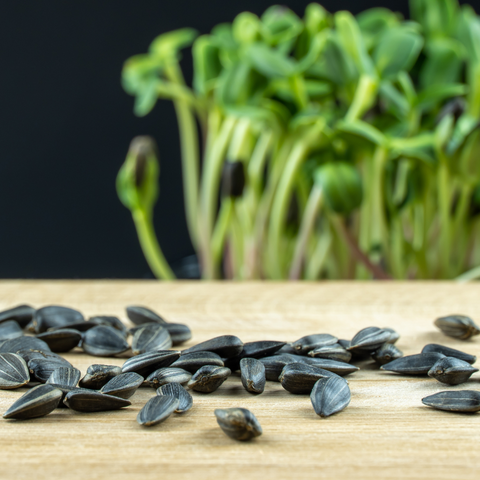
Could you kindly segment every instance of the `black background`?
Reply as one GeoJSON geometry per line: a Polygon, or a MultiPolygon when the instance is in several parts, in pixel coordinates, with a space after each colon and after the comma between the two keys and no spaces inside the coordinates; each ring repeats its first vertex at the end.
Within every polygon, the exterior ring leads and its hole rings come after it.
{"type": "MultiPolygon", "coordinates": [[[[172,104],[161,101],[147,117],[137,118],[132,114],[133,99],[120,87],[120,72],[124,60],[135,54],[145,52],[152,39],[160,33],[187,26],[207,34],[216,23],[231,21],[238,12],[246,10],[261,14],[274,0],[179,0],[175,1],[133,0],[14,0],[2,2],[0,20],[0,277],[7,278],[147,278],[152,276],[140,249],[129,211],[120,204],[115,191],[115,176],[124,159],[130,141],[135,135],[148,134],[155,137],[159,145],[161,160],[160,198],[155,211],[156,231],[167,259],[173,263],[193,252],[188,236],[184,218],[177,126],[172,104]]],[[[330,11],[345,9],[357,13],[366,8],[383,5],[408,15],[408,0],[328,0],[321,3],[330,11]]],[[[301,16],[309,1],[290,0],[287,5],[301,16]]],[[[187,79],[191,77],[190,59],[186,53],[183,63],[187,79]]],[[[478,9],[479,0],[468,2],[478,9]]]]}

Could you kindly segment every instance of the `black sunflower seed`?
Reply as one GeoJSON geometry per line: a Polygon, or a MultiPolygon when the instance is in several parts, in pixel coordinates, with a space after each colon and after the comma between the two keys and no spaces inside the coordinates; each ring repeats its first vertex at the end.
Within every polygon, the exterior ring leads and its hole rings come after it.
{"type": "Polygon", "coordinates": [[[393,329],[389,327],[385,327],[381,329],[383,330],[390,333],[390,336],[386,343],[394,344],[399,340],[400,336],[398,332],[397,332],[393,329]]]}
{"type": "Polygon", "coordinates": [[[184,384],[189,382],[192,377],[192,374],[184,369],[172,367],[166,367],[158,369],[153,372],[145,379],[145,383],[150,386],[156,389],[165,384],[174,382],[175,383],[184,384]]]}
{"type": "Polygon", "coordinates": [[[68,393],[75,390],[85,390],[75,386],[71,386],[61,385],[50,383],[49,383],[45,385],[49,385],[62,391],[62,397],[56,408],[64,408],[64,409],[68,408],[64,401],[65,398],[68,393]]]}
{"type": "Polygon", "coordinates": [[[21,350],[37,350],[47,352],[51,350],[46,343],[40,339],[33,337],[23,336],[8,340],[7,340],[0,345],[0,353],[16,353],[21,350]]]}
{"type": "Polygon", "coordinates": [[[285,345],[285,342],[273,341],[257,341],[253,342],[248,342],[244,344],[242,352],[237,356],[226,359],[225,366],[234,371],[238,370],[240,367],[240,360],[243,358],[253,358],[257,359],[273,355],[285,345]]]}
{"type": "Polygon", "coordinates": [[[424,353],[420,354],[412,355],[399,358],[380,367],[381,370],[389,371],[406,375],[427,375],[429,371],[440,358],[444,358],[444,355],[437,353],[424,353]]]}
{"type": "Polygon", "coordinates": [[[261,358],[260,361],[264,364],[265,368],[266,380],[278,382],[278,379],[283,369],[287,364],[300,362],[305,363],[299,358],[305,358],[297,355],[287,354],[282,354],[280,355],[275,355],[261,358]]]}
{"type": "Polygon", "coordinates": [[[323,346],[332,345],[338,343],[338,338],[329,334],[313,334],[302,337],[291,344],[299,355],[307,355],[310,351],[323,346]]]}
{"type": "Polygon", "coordinates": [[[211,366],[206,365],[202,367],[194,374],[189,382],[188,381],[187,387],[195,391],[205,393],[211,393],[218,389],[226,380],[231,373],[230,369],[225,367],[211,366]]]}
{"type": "Polygon", "coordinates": [[[248,410],[243,408],[228,408],[226,409],[216,409],[214,413],[217,419],[217,423],[227,436],[235,440],[242,441],[247,441],[259,436],[263,433],[260,425],[254,414],[248,410]]]}
{"type": "Polygon", "coordinates": [[[23,332],[20,326],[17,321],[13,320],[8,320],[0,323],[0,342],[3,341],[23,336],[23,332]]]}
{"type": "Polygon", "coordinates": [[[224,366],[224,362],[220,356],[215,353],[206,351],[197,352],[182,354],[180,358],[170,365],[173,367],[181,368],[190,372],[190,373],[194,373],[203,366],[208,365],[213,365],[222,367],[224,366]]]}
{"type": "Polygon", "coordinates": [[[308,355],[312,357],[330,359],[348,363],[351,360],[352,354],[343,347],[338,343],[330,345],[315,348],[315,349],[308,352],[308,355]]]}
{"type": "Polygon", "coordinates": [[[473,321],[470,317],[459,315],[451,315],[438,318],[433,322],[445,335],[463,340],[469,339],[471,337],[480,333],[480,329],[473,321]]]}
{"type": "Polygon", "coordinates": [[[50,328],[69,325],[84,321],[84,318],[82,313],[76,310],[66,307],[60,306],[46,306],[35,311],[31,324],[33,329],[32,333],[42,333],[46,331],[50,328]]]}
{"type": "Polygon", "coordinates": [[[85,320],[83,321],[69,324],[65,325],[61,325],[56,327],[52,327],[47,330],[49,332],[54,332],[64,330],[66,329],[71,330],[75,330],[78,332],[85,332],[90,329],[95,327],[99,325],[96,324],[85,320]]]}
{"type": "Polygon", "coordinates": [[[437,361],[428,372],[428,375],[442,383],[452,385],[458,385],[467,381],[473,373],[478,372],[477,368],[472,367],[469,363],[454,357],[444,357],[437,361]]]}
{"type": "Polygon", "coordinates": [[[266,381],[265,372],[265,368],[264,364],[257,359],[245,357],[240,362],[241,376],[241,380],[244,387],[248,392],[260,394],[264,391],[266,381]]]}
{"type": "Polygon", "coordinates": [[[0,323],[11,320],[15,320],[19,324],[21,328],[25,328],[27,324],[31,321],[35,312],[34,308],[28,305],[22,305],[6,310],[0,312],[0,323]]]}
{"type": "Polygon", "coordinates": [[[157,395],[172,396],[179,399],[179,404],[175,411],[175,412],[179,413],[183,413],[191,409],[193,405],[193,399],[189,392],[181,385],[177,383],[171,383],[160,386],[156,391],[157,395]]]}
{"type": "Polygon", "coordinates": [[[377,350],[383,344],[389,340],[391,333],[377,327],[367,327],[359,331],[352,339],[350,347],[348,349],[349,351],[356,350],[360,350],[370,352],[377,350]]]}
{"type": "Polygon", "coordinates": [[[122,368],[117,366],[111,365],[95,364],[88,367],[86,374],[80,381],[79,386],[86,389],[92,389],[97,390],[101,388],[106,384],[112,379],[118,375],[122,373],[122,368]]]}
{"type": "Polygon", "coordinates": [[[106,394],[94,391],[84,390],[86,389],[76,389],[69,392],[65,397],[64,402],[70,409],[83,412],[95,412],[115,410],[131,405],[129,400],[106,394]]]}
{"type": "Polygon", "coordinates": [[[196,345],[185,350],[183,353],[189,353],[203,351],[207,351],[215,353],[224,358],[230,358],[238,355],[242,352],[244,344],[238,337],[230,335],[222,335],[224,336],[219,336],[196,345]]]}
{"type": "Polygon", "coordinates": [[[180,356],[181,352],[179,351],[164,351],[162,352],[147,352],[128,359],[122,367],[122,373],[135,372],[146,378],[151,373],[159,368],[171,366],[180,356]]]}
{"type": "Polygon", "coordinates": [[[390,343],[385,343],[378,349],[371,353],[371,356],[373,360],[380,365],[384,365],[393,361],[399,358],[403,357],[403,352],[397,348],[394,344],[390,343]]]}
{"type": "Polygon", "coordinates": [[[81,372],[77,369],[73,367],[60,367],[53,371],[49,378],[47,379],[46,383],[60,386],[69,387],[76,387],[79,381],[81,376],[81,372]]]}
{"type": "Polygon", "coordinates": [[[77,330],[65,328],[66,329],[62,329],[54,331],[47,331],[36,336],[45,342],[53,352],[67,352],[71,350],[77,346],[82,338],[81,333],[77,330]]]}
{"type": "Polygon", "coordinates": [[[173,346],[181,344],[191,339],[192,337],[192,333],[190,329],[187,325],[176,323],[167,323],[163,326],[168,330],[172,341],[173,346]]]}
{"type": "Polygon", "coordinates": [[[121,333],[113,327],[105,326],[98,326],[85,332],[82,342],[82,348],[87,353],[94,356],[105,356],[103,357],[113,356],[124,352],[129,349],[129,345],[121,333]]]}
{"type": "Polygon", "coordinates": [[[142,409],[137,416],[137,421],[140,425],[147,426],[154,426],[166,420],[178,407],[179,403],[179,399],[173,396],[161,395],[163,396],[156,396],[151,398],[142,409]]]}
{"type": "Polygon", "coordinates": [[[21,387],[27,384],[30,380],[30,374],[26,362],[19,355],[11,353],[0,354],[0,389],[13,389],[21,387]]]}
{"type": "Polygon", "coordinates": [[[435,409],[453,412],[466,412],[471,413],[480,411],[480,392],[469,390],[443,391],[429,396],[422,399],[422,403],[435,409]]]}
{"type": "Polygon", "coordinates": [[[68,367],[73,368],[71,364],[67,360],[63,359],[39,358],[34,358],[28,362],[28,366],[30,373],[31,379],[38,382],[42,383],[46,383],[54,371],[62,367],[68,367]]]}
{"type": "Polygon", "coordinates": [[[127,333],[127,328],[123,322],[117,317],[113,316],[97,316],[89,318],[87,323],[91,323],[98,326],[101,325],[106,326],[110,326],[120,331],[125,336],[127,333]]]}
{"type": "Polygon", "coordinates": [[[288,354],[298,355],[297,349],[296,351],[292,343],[287,343],[284,345],[274,353],[277,355],[288,354]]]}
{"type": "Polygon", "coordinates": [[[55,409],[59,403],[63,395],[62,391],[50,385],[40,385],[33,388],[26,393],[11,406],[3,416],[6,419],[14,418],[23,420],[28,419],[35,418],[47,415],[55,409]]]}
{"type": "Polygon", "coordinates": [[[310,396],[311,401],[316,414],[322,417],[326,417],[344,410],[348,405],[350,403],[351,395],[349,387],[346,381],[339,376],[323,377],[315,383],[310,396]]]}
{"type": "Polygon", "coordinates": [[[132,353],[135,355],[149,351],[156,351],[167,350],[172,347],[172,341],[169,332],[163,325],[157,324],[148,325],[136,331],[132,340],[132,353]]]}
{"type": "Polygon", "coordinates": [[[139,306],[130,306],[126,308],[126,312],[128,317],[134,324],[139,325],[146,323],[156,323],[163,324],[167,323],[163,318],[156,313],[149,309],[145,307],[139,306]]]}
{"type": "Polygon", "coordinates": [[[332,372],[340,376],[344,376],[355,372],[359,370],[359,367],[352,365],[348,363],[335,360],[320,358],[315,358],[306,357],[301,361],[304,363],[318,367],[332,372]]]}
{"type": "Polygon", "coordinates": [[[467,362],[470,364],[474,364],[476,361],[476,356],[448,347],[442,345],[436,344],[428,344],[423,348],[421,353],[440,353],[448,357],[454,357],[467,362]]]}
{"type": "Polygon", "coordinates": [[[337,375],[327,370],[303,363],[293,363],[285,366],[282,371],[278,379],[285,390],[295,394],[310,394],[316,382],[321,378],[337,375]]]}
{"type": "Polygon", "coordinates": [[[30,349],[23,349],[25,350],[20,350],[16,353],[23,358],[28,365],[29,361],[33,359],[39,359],[37,358],[46,359],[51,359],[56,360],[60,362],[64,362],[64,358],[57,354],[50,351],[46,351],[30,349]]]}
{"type": "Polygon", "coordinates": [[[128,399],[133,395],[143,382],[144,378],[140,375],[134,372],[130,372],[117,375],[109,381],[101,388],[100,392],[106,394],[115,396],[121,398],[128,399]]]}

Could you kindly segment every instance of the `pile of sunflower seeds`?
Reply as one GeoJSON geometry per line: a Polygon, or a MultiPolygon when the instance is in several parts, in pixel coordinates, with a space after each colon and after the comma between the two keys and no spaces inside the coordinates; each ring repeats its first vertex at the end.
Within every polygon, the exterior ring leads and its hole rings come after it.
{"type": "MultiPolygon", "coordinates": [[[[308,335],[290,343],[278,341],[260,341],[244,343],[234,335],[219,336],[181,351],[171,349],[191,339],[192,333],[187,325],[166,322],[161,316],[146,307],[129,305],[126,310],[127,316],[136,325],[129,330],[119,318],[110,316],[98,316],[87,319],[79,311],[61,306],[48,306],[38,309],[23,305],[0,312],[0,389],[31,388],[2,415],[7,419],[29,419],[47,415],[56,408],[68,408],[80,412],[95,412],[121,409],[131,405],[130,399],[141,385],[152,387],[156,392],[137,415],[139,425],[152,426],[163,422],[175,412],[181,413],[193,408],[193,399],[188,390],[210,394],[216,391],[234,371],[238,371],[245,390],[253,394],[262,394],[267,380],[278,382],[292,394],[309,395],[315,413],[324,418],[344,410],[352,399],[349,384],[343,377],[360,370],[350,362],[371,358],[385,371],[403,375],[427,375],[446,385],[458,385],[466,382],[477,369],[473,367],[476,357],[452,348],[435,344],[426,345],[419,354],[406,356],[395,346],[400,334],[390,328],[368,327],[361,330],[349,341],[325,333],[308,335]],[[90,365],[85,376],[58,354],[69,351],[79,346],[86,354],[102,357],[115,356],[131,350],[132,355],[121,367],[101,364],[90,365]]],[[[215,409],[218,424],[227,435],[236,440],[249,440],[262,434],[262,428],[252,412],[243,408],[215,409]]],[[[464,390],[441,392],[422,399],[424,404],[441,410],[471,412],[480,410],[480,392],[464,390]]],[[[479,334],[480,330],[470,318],[458,315],[438,318],[434,324],[448,335],[460,340],[479,334]]]]}

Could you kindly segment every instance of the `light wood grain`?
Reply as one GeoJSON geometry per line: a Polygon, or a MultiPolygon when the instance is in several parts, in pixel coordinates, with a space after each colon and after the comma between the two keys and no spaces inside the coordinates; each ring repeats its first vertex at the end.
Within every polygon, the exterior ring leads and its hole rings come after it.
{"type": "MultiPolygon", "coordinates": [[[[244,391],[238,376],[233,376],[216,392],[210,395],[194,394],[194,408],[185,414],[176,414],[159,426],[148,429],[136,424],[136,414],[155,391],[142,388],[132,398],[132,406],[121,411],[87,414],[58,409],[46,417],[25,422],[0,420],[0,478],[165,479],[298,479],[302,478],[329,479],[421,478],[426,479],[478,479],[480,475],[480,415],[463,415],[438,412],[421,405],[421,397],[448,389],[480,389],[480,375],[476,374],[468,384],[448,388],[432,379],[403,377],[378,371],[369,361],[361,364],[362,370],[348,377],[352,395],[350,406],[343,412],[326,419],[316,416],[308,396],[289,395],[278,383],[268,382],[265,394],[253,396],[244,391]],[[217,425],[213,412],[216,407],[242,406],[254,412],[263,427],[264,435],[250,443],[238,443],[226,437],[217,425]]],[[[476,285],[457,285],[450,283],[174,283],[111,281],[61,281],[56,282],[0,281],[0,309],[27,302],[36,307],[51,304],[62,304],[81,309],[86,315],[113,314],[125,320],[124,306],[130,304],[142,304],[155,309],[170,321],[188,323],[195,337],[186,346],[223,334],[236,334],[245,341],[269,339],[291,341],[305,334],[326,332],[349,339],[361,328],[372,325],[393,327],[402,335],[397,345],[407,354],[417,353],[427,343],[441,343],[480,356],[480,338],[465,342],[449,339],[436,330],[432,323],[437,316],[462,312],[480,321],[480,288],[476,285]]],[[[92,363],[123,364],[124,358],[107,359],[72,353],[66,356],[83,374],[92,363]]],[[[26,389],[0,392],[0,412],[4,412],[26,389]]]]}

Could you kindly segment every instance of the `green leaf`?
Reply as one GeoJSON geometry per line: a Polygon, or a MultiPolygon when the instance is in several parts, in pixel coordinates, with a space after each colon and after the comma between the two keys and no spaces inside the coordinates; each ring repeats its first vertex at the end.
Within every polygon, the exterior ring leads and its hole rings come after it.
{"type": "Polygon", "coordinates": [[[184,28],[162,34],[155,38],[150,45],[149,50],[153,55],[163,59],[178,59],[178,54],[179,50],[191,45],[194,40],[197,36],[197,32],[193,29],[188,28],[184,28]]]}
{"type": "Polygon", "coordinates": [[[447,145],[446,151],[447,155],[451,156],[455,154],[460,147],[464,144],[467,139],[473,132],[479,128],[479,121],[477,118],[473,117],[466,113],[464,113],[458,120],[456,124],[451,138],[447,145]]]}
{"type": "Polygon", "coordinates": [[[433,108],[446,99],[465,95],[468,91],[468,86],[461,84],[452,84],[450,85],[433,85],[420,92],[416,101],[416,106],[422,110],[428,110],[433,108]]]}
{"type": "Polygon", "coordinates": [[[414,137],[402,138],[395,138],[390,140],[390,158],[396,158],[401,156],[419,160],[431,166],[436,164],[436,159],[434,155],[435,137],[432,133],[422,133],[414,137]]]}
{"type": "Polygon", "coordinates": [[[333,162],[322,165],[316,169],[314,175],[315,183],[322,189],[326,204],[333,212],[346,216],[361,205],[363,198],[363,190],[362,181],[359,172],[351,164],[344,162],[333,162]]]}
{"type": "Polygon", "coordinates": [[[162,69],[162,63],[146,54],[142,54],[131,57],[124,63],[122,71],[122,85],[126,92],[132,95],[139,93],[149,85],[152,79],[157,78],[162,69]]]}
{"type": "Polygon", "coordinates": [[[366,10],[357,15],[357,22],[362,33],[367,50],[369,50],[378,43],[378,37],[384,33],[387,29],[392,28],[398,25],[401,19],[401,15],[397,14],[386,8],[377,7],[366,10]]]}
{"type": "Polygon", "coordinates": [[[447,36],[451,34],[455,27],[458,14],[458,0],[410,0],[410,10],[412,18],[421,25],[426,36],[431,37],[447,36]]]}
{"type": "Polygon", "coordinates": [[[384,146],[387,142],[387,138],[385,136],[382,132],[366,122],[360,120],[346,121],[343,120],[338,122],[337,127],[339,131],[355,135],[364,139],[376,145],[384,146]]]}
{"type": "Polygon", "coordinates": [[[261,17],[261,32],[264,39],[269,46],[275,46],[283,43],[286,44],[291,44],[302,31],[303,29],[303,24],[296,14],[286,7],[276,5],[267,9],[261,17]]]}
{"type": "Polygon", "coordinates": [[[249,44],[257,40],[259,36],[261,27],[260,19],[257,16],[250,12],[243,12],[238,15],[235,18],[232,25],[232,31],[234,39],[240,44],[249,44]]]}
{"type": "Polygon", "coordinates": [[[443,150],[445,146],[450,139],[453,131],[455,120],[453,114],[446,114],[441,120],[438,124],[435,130],[435,145],[438,150],[443,150]]]}
{"type": "Polygon", "coordinates": [[[457,30],[457,36],[467,50],[469,60],[478,63],[480,62],[480,20],[471,7],[464,5],[459,18],[457,30]]]}
{"type": "Polygon", "coordinates": [[[273,49],[262,43],[258,42],[249,45],[245,52],[245,56],[255,70],[269,78],[290,77],[295,73],[296,65],[294,61],[277,50],[273,49]]]}
{"type": "Polygon", "coordinates": [[[158,97],[157,88],[159,81],[153,77],[149,82],[145,84],[144,88],[137,92],[134,105],[134,111],[135,115],[141,117],[146,115],[152,110],[156,103],[158,97]]]}
{"type": "Polygon", "coordinates": [[[222,68],[219,57],[219,49],[212,40],[210,36],[205,35],[200,37],[194,42],[192,50],[194,69],[193,85],[196,91],[204,95],[206,95],[212,87],[212,82],[220,75],[222,68]]]}
{"type": "Polygon", "coordinates": [[[423,41],[421,36],[404,28],[397,27],[386,31],[380,38],[378,43],[373,53],[373,57],[378,71],[381,76],[385,78],[391,78],[396,76],[400,71],[404,70],[408,71],[414,64],[423,46],[423,41]]]}
{"type": "Polygon", "coordinates": [[[385,80],[380,83],[379,92],[380,96],[385,103],[388,109],[392,110],[397,117],[401,119],[406,118],[410,111],[410,105],[408,100],[389,80],[385,80]]]}

